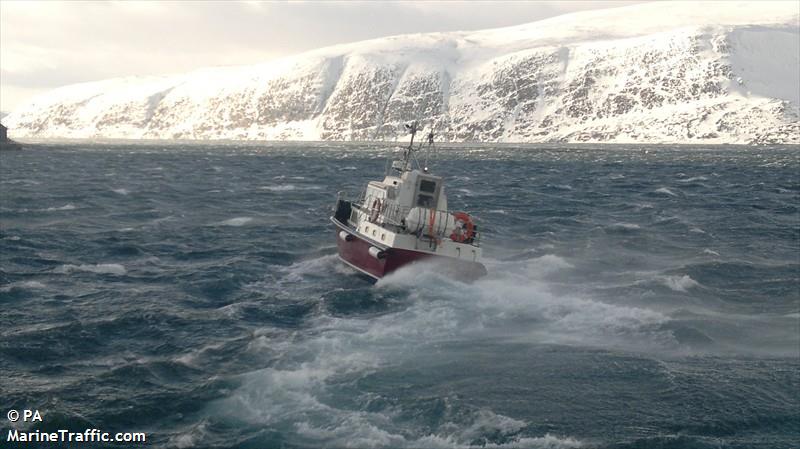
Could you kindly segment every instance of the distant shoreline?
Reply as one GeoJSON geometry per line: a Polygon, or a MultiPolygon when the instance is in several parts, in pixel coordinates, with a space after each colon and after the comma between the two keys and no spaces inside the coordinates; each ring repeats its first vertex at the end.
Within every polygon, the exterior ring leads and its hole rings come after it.
{"type": "MultiPolygon", "coordinates": [[[[369,145],[382,149],[398,148],[407,146],[409,142],[367,141],[344,141],[252,140],[171,140],[149,139],[72,139],[62,138],[40,139],[21,138],[12,140],[20,144],[33,145],[76,145],[145,146],[163,145],[170,146],[197,146],[252,147],[266,146],[271,147],[306,147],[310,145],[318,148],[322,146],[349,146],[358,147],[369,145]]],[[[607,148],[636,150],[649,149],[662,149],[679,147],[689,149],[732,148],[745,149],[800,149],[799,144],[742,144],[710,143],[706,144],[692,143],[622,143],[600,142],[558,142],[536,143],[512,142],[442,142],[435,145],[440,150],[495,147],[506,149],[589,149],[601,147],[607,148]]]]}

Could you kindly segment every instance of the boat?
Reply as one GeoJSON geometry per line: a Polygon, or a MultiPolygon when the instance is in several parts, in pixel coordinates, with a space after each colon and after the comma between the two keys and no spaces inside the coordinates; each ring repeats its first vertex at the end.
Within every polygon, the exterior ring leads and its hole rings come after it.
{"type": "Polygon", "coordinates": [[[0,151],[4,151],[21,150],[22,146],[18,143],[14,141],[9,139],[7,135],[7,128],[0,122],[0,151]]]}
{"type": "Polygon", "coordinates": [[[487,270],[481,262],[480,234],[473,218],[465,212],[449,211],[443,178],[429,172],[428,161],[434,149],[434,133],[428,132],[424,164],[420,165],[417,155],[424,148],[421,142],[415,149],[414,140],[418,127],[417,122],[405,125],[412,137],[401,158],[388,164],[383,180],[369,182],[356,199],[349,200],[343,192],[338,193],[331,220],[335,226],[338,254],[341,261],[372,279],[377,280],[407,265],[425,262],[425,270],[432,270],[459,280],[471,281],[487,274],[487,270]]]}

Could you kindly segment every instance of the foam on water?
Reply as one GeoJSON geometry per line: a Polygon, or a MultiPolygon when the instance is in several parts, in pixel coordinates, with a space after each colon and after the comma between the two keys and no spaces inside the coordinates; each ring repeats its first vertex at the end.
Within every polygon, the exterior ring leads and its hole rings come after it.
{"type": "Polygon", "coordinates": [[[93,265],[89,264],[83,264],[79,265],[67,264],[63,265],[54,271],[57,273],[69,274],[77,271],[90,272],[101,274],[125,275],[127,271],[123,264],[107,263],[105,264],[97,264],[93,265]]]}
{"type": "Polygon", "coordinates": [[[696,176],[694,177],[687,178],[683,179],[680,179],[679,182],[688,183],[700,181],[707,181],[708,179],[707,177],[703,176],[696,176]]]}
{"type": "Polygon", "coordinates": [[[660,281],[664,283],[666,286],[675,291],[682,292],[686,292],[690,289],[699,286],[699,283],[686,274],[681,276],[665,276],[660,278],[660,281]]]}
{"type": "Polygon", "coordinates": [[[295,186],[291,184],[284,184],[280,185],[262,186],[258,188],[262,190],[277,191],[279,192],[284,191],[291,191],[296,189],[296,186],[295,186]]]}
{"type": "MultiPolygon", "coordinates": [[[[341,379],[361,379],[396,366],[414,365],[419,356],[429,356],[424,349],[451,341],[483,341],[500,337],[539,344],[561,344],[618,347],[639,350],[668,349],[676,344],[671,333],[659,327],[670,319],[661,314],[640,308],[611,305],[587,298],[558,295],[550,291],[546,279],[560,272],[572,270],[575,266],[552,253],[521,264],[491,261],[491,275],[472,284],[464,284],[436,274],[426,262],[408,266],[380,280],[375,288],[388,294],[402,290],[409,294],[407,307],[388,314],[364,317],[337,317],[323,314],[315,317],[310,324],[315,333],[283,347],[287,357],[302,355],[299,360],[282,368],[270,368],[249,373],[243,379],[243,385],[230,397],[213,406],[213,413],[228,413],[233,419],[254,421],[267,426],[280,426],[282,422],[293,422],[293,428],[302,438],[338,447],[474,447],[474,442],[492,436],[478,447],[578,447],[582,444],[574,438],[545,435],[538,437],[520,437],[519,432],[529,424],[481,407],[455,422],[442,424],[428,433],[422,429],[397,428],[397,410],[366,411],[335,407],[325,400],[341,379]]],[[[316,276],[339,265],[334,254],[279,268],[283,272],[275,287],[300,283],[309,276],[316,276]]],[[[260,336],[254,350],[269,344],[260,336]]]]}
{"type": "Polygon", "coordinates": [[[665,194],[671,196],[677,196],[677,194],[673,192],[673,191],[666,187],[662,187],[655,190],[656,194],[657,193],[665,194]]]}
{"type": "Polygon", "coordinates": [[[0,292],[9,292],[14,289],[22,289],[33,290],[42,289],[46,288],[46,285],[40,282],[36,281],[27,281],[23,282],[14,283],[4,286],[0,287],[0,292]]]}
{"type": "Polygon", "coordinates": [[[220,222],[219,225],[226,226],[231,226],[236,227],[243,226],[251,222],[254,219],[251,217],[236,217],[220,222]]]}
{"type": "Polygon", "coordinates": [[[334,254],[330,254],[322,257],[296,262],[289,266],[282,266],[276,267],[279,272],[286,274],[280,278],[280,282],[300,282],[306,280],[307,275],[316,275],[335,268],[338,264],[338,256],[334,254]]]}
{"type": "Polygon", "coordinates": [[[44,211],[62,211],[75,210],[76,206],[72,204],[67,204],[62,206],[56,207],[51,207],[43,209],[40,210],[44,211]]]}
{"type": "Polygon", "coordinates": [[[641,228],[641,226],[637,224],[633,223],[617,222],[619,223],[614,223],[609,227],[613,229],[632,230],[636,230],[641,228]]]}
{"type": "Polygon", "coordinates": [[[605,347],[622,347],[632,350],[674,350],[675,342],[670,332],[662,329],[661,325],[669,321],[668,317],[658,312],[638,307],[632,307],[609,304],[596,299],[575,294],[561,294],[553,291],[547,279],[563,270],[568,270],[573,267],[557,256],[548,255],[531,261],[521,267],[517,264],[497,265],[491,268],[501,271],[493,276],[477,281],[474,286],[478,296],[475,306],[480,313],[476,315],[483,328],[493,334],[513,335],[517,338],[544,343],[571,344],[605,347]]]}

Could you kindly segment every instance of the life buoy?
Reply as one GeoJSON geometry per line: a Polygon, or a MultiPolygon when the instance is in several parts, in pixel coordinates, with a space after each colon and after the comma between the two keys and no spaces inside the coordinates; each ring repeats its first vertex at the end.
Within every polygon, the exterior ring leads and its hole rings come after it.
{"type": "Polygon", "coordinates": [[[369,218],[369,222],[376,223],[382,208],[382,199],[377,198],[373,201],[369,218]]]}
{"type": "Polygon", "coordinates": [[[470,216],[463,212],[455,212],[453,216],[457,224],[450,236],[450,239],[455,242],[461,243],[471,241],[475,235],[475,227],[470,216]],[[463,223],[460,226],[458,223],[459,222],[463,223]]]}

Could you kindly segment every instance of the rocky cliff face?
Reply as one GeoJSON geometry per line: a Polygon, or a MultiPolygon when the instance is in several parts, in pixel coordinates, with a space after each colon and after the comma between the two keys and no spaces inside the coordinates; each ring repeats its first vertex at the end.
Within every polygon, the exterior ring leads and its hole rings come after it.
{"type": "Polygon", "coordinates": [[[793,1],[773,4],[740,5],[715,17],[713,10],[722,4],[696,5],[661,3],[571,15],[518,27],[478,32],[400,36],[324,49],[275,62],[247,67],[205,70],[177,76],[112,80],[60,88],[13,112],[4,120],[18,137],[200,139],[393,140],[404,136],[403,124],[414,119],[435,130],[439,140],[495,142],[553,142],[800,143],[800,33],[797,8],[793,1]],[[621,32],[619,23],[637,23],[621,32]]]}

